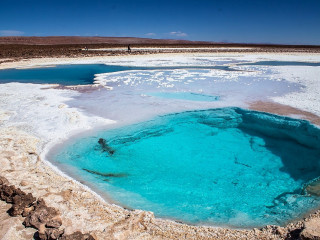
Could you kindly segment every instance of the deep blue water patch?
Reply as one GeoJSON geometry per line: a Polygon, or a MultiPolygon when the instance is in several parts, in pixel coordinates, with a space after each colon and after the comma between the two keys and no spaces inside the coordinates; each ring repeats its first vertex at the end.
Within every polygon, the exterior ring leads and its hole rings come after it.
{"type": "Polygon", "coordinates": [[[156,216],[172,218],[194,224],[207,224],[240,227],[259,227],[269,224],[284,224],[294,219],[301,217],[306,213],[319,207],[320,197],[306,192],[307,184],[320,176],[320,130],[306,121],[236,108],[222,108],[209,110],[185,112],[158,117],[153,120],[116,129],[101,132],[97,135],[76,139],[66,144],[52,157],[52,161],[70,174],[94,187],[97,191],[108,193],[114,201],[129,207],[153,211],[156,216]]]}
{"type": "Polygon", "coordinates": [[[0,70],[0,83],[17,82],[25,83],[50,84],[73,85],[81,85],[92,84],[94,79],[95,74],[112,72],[123,71],[132,69],[131,67],[115,66],[99,64],[82,64],[78,65],[59,65],[52,67],[37,68],[25,69],[12,69],[0,70]]]}
{"type": "Polygon", "coordinates": [[[123,71],[134,70],[162,70],[185,69],[216,69],[230,71],[237,71],[232,69],[227,66],[189,66],[155,67],[141,67],[119,66],[115,65],[93,64],[76,64],[74,65],[59,65],[55,66],[38,68],[22,69],[10,69],[0,70],[0,83],[18,82],[23,83],[49,84],[72,85],[80,85],[93,84],[95,74],[107,73],[123,71]]]}

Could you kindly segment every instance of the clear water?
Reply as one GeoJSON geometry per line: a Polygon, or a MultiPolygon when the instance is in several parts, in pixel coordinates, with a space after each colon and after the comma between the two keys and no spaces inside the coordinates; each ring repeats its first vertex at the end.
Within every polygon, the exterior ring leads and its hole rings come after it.
{"type": "Polygon", "coordinates": [[[227,66],[207,66],[203,67],[201,66],[197,67],[189,66],[163,67],[141,67],[119,66],[115,65],[93,64],[75,64],[73,65],[60,65],[47,67],[26,69],[10,69],[0,70],[0,83],[18,82],[23,83],[51,84],[70,85],[80,85],[93,84],[95,74],[118,72],[132,70],[159,70],[182,69],[216,69],[230,71],[237,71],[232,69],[227,66]]]}
{"type": "Polygon", "coordinates": [[[17,82],[25,83],[50,84],[73,85],[80,85],[93,84],[94,74],[113,72],[129,70],[134,69],[131,67],[115,66],[99,64],[81,64],[79,65],[60,65],[49,67],[42,68],[20,69],[10,69],[0,70],[0,83],[17,82]]]}
{"type": "MultiPolygon", "coordinates": [[[[155,212],[156,216],[166,217],[195,224],[227,225],[237,227],[256,227],[268,224],[283,224],[319,206],[319,198],[306,195],[303,191],[305,184],[320,176],[319,130],[306,122],[233,108],[187,112],[158,117],[151,121],[99,133],[95,135],[75,140],[61,148],[57,155],[51,156],[53,161],[72,176],[83,181],[97,191],[108,194],[110,198],[122,205],[132,208],[138,208],[155,212]],[[109,147],[104,151],[98,143],[100,137],[105,139],[109,147]]],[[[274,78],[272,69],[256,66],[258,71],[236,71],[226,66],[132,67],[89,64],[87,65],[61,65],[54,67],[34,69],[18,69],[0,70],[0,83],[13,82],[38,83],[56,83],[65,85],[91,84],[100,72],[103,83],[112,88],[82,93],[66,102],[70,107],[76,107],[87,113],[115,120],[121,125],[139,121],[161,114],[190,110],[232,106],[250,100],[281,95],[303,89],[302,85],[274,78]]],[[[261,65],[279,66],[289,64],[284,62],[262,62],[261,65]]]]}
{"type": "MultiPolygon", "coordinates": [[[[0,70],[0,83],[18,82],[25,83],[50,84],[71,85],[80,85],[93,84],[95,74],[118,72],[132,70],[166,70],[187,69],[202,70],[209,69],[222,70],[232,72],[237,70],[225,65],[215,65],[218,63],[222,64],[222,63],[226,64],[230,62],[212,62],[213,66],[169,66],[147,67],[119,66],[115,65],[95,64],[83,64],[61,65],[27,69],[10,69],[0,70]]],[[[250,65],[273,66],[320,66],[320,63],[304,62],[274,61],[259,61],[261,62],[245,63],[235,63],[238,65],[250,65]]],[[[202,60],[202,63],[210,64],[210,62],[202,60]]]]}
{"type": "Polygon", "coordinates": [[[222,108],[218,109],[186,112],[162,116],[150,121],[98,133],[94,135],[73,140],[58,150],[52,157],[52,161],[73,176],[101,192],[108,193],[113,200],[127,207],[153,211],[156,216],[172,218],[194,224],[207,224],[240,227],[257,227],[269,224],[283,224],[304,214],[320,205],[320,198],[307,195],[303,190],[306,183],[320,176],[320,130],[307,122],[278,116],[235,108],[222,108]],[[98,142],[100,138],[104,138],[108,147],[103,149],[98,142]]]}
{"type": "Polygon", "coordinates": [[[163,98],[172,99],[179,99],[191,101],[210,101],[208,102],[215,101],[216,101],[220,98],[217,96],[215,96],[197,93],[189,92],[154,92],[150,93],[147,93],[146,95],[163,98]]]}

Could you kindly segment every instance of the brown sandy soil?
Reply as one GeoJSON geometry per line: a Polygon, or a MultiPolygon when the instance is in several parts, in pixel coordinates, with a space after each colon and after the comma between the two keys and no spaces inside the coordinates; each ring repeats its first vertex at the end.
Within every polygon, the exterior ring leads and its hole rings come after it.
{"type": "Polygon", "coordinates": [[[11,206],[3,201],[0,201],[0,239],[3,240],[27,239],[33,239],[33,236],[36,231],[35,229],[30,228],[26,228],[22,225],[23,219],[24,218],[20,216],[18,217],[10,217],[8,213],[7,212],[11,206]]]}
{"type": "Polygon", "coordinates": [[[133,52],[129,53],[127,51],[127,46],[121,45],[89,44],[91,45],[82,44],[66,45],[0,45],[0,59],[4,59],[1,61],[15,61],[23,59],[49,57],[69,57],[73,58],[78,57],[107,56],[132,55],[154,54],[161,53],[197,53],[201,52],[206,53],[290,53],[294,52],[313,53],[320,53],[320,48],[286,48],[264,47],[255,47],[243,49],[239,49],[239,47],[217,46],[209,46],[205,48],[201,45],[192,45],[182,46],[190,49],[178,49],[181,45],[177,46],[167,45],[137,45],[131,46],[133,52]],[[107,49],[105,50],[98,51],[95,49],[107,49]],[[151,48],[149,49],[139,49],[141,48],[151,48]],[[88,47],[88,51],[84,49],[88,47]],[[115,50],[111,49],[113,48],[118,48],[115,50]],[[159,49],[152,49],[153,47],[159,49]]]}
{"type": "Polygon", "coordinates": [[[13,44],[36,45],[54,45],[89,44],[99,44],[120,45],[124,45],[133,44],[140,45],[147,44],[166,45],[171,44],[169,45],[192,44],[210,44],[210,42],[200,41],[177,40],[173,39],[156,39],[146,38],[124,37],[88,37],[66,36],[39,37],[26,37],[16,36],[14,37],[0,37],[0,44],[13,44]]]}
{"type": "Polygon", "coordinates": [[[279,53],[284,52],[293,52],[316,53],[320,52],[320,46],[279,45],[247,44],[235,44],[217,43],[194,41],[163,39],[131,38],[103,37],[0,37],[0,59],[17,59],[44,57],[76,57],[99,56],[103,56],[124,55],[129,54],[126,50],[129,43],[132,49],[131,55],[162,53],[201,52],[210,52],[214,53],[225,52],[275,52],[279,53]],[[140,49],[142,48],[158,48],[156,49],[140,49]],[[105,49],[98,52],[97,49],[105,49]]]}
{"type": "Polygon", "coordinates": [[[271,113],[279,115],[296,117],[307,120],[319,126],[320,126],[320,117],[312,113],[305,111],[289,106],[273,102],[272,102],[256,101],[258,102],[249,103],[249,108],[253,110],[271,113]]]}

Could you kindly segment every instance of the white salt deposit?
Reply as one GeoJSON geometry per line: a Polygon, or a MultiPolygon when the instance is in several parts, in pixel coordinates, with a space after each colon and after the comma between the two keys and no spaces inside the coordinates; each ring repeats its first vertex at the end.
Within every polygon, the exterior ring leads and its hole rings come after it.
{"type": "Polygon", "coordinates": [[[218,54],[199,53],[197,54],[167,54],[139,56],[95,57],[76,59],[36,59],[14,63],[1,63],[0,68],[18,67],[20,68],[46,66],[61,64],[86,64],[101,63],[113,65],[140,66],[208,66],[222,65],[233,67],[242,71],[226,71],[214,69],[188,69],[137,71],[132,71],[102,74],[96,75],[95,84],[102,85],[108,88],[87,93],[81,93],[72,90],[50,89],[51,85],[21,84],[17,83],[1,84],[0,91],[0,120],[2,126],[16,126],[34,135],[38,136],[46,143],[64,139],[76,132],[90,129],[97,126],[106,125],[116,121],[121,124],[142,120],[156,115],[188,110],[232,106],[246,107],[249,102],[260,100],[272,100],[320,115],[319,81],[320,67],[300,66],[235,66],[235,63],[261,61],[297,61],[320,62],[320,54],[230,54],[226,53],[218,54]],[[174,91],[192,92],[216,96],[220,96],[220,100],[215,102],[201,102],[160,98],[149,96],[147,92],[174,91]]]}
{"type": "Polygon", "coordinates": [[[303,110],[308,111],[320,116],[320,67],[296,66],[289,66],[284,69],[281,67],[274,67],[274,69],[279,72],[273,76],[276,78],[277,77],[286,79],[291,82],[299,83],[303,86],[299,92],[294,92],[287,94],[284,96],[273,97],[272,99],[276,102],[291,106],[303,110]]]}
{"type": "Polygon", "coordinates": [[[56,142],[65,139],[70,135],[80,130],[86,130],[99,125],[112,123],[114,121],[95,116],[89,116],[83,113],[78,109],[67,106],[65,102],[80,94],[78,92],[70,90],[65,90],[51,89],[52,85],[23,84],[21,83],[9,83],[7,84],[1,84],[0,91],[0,115],[1,119],[0,126],[4,127],[9,127],[13,126],[25,131],[42,139],[44,143],[52,141],[56,142]]]}
{"type": "MultiPolygon", "coordinates": [[[[171,112],[203,108],[230,106],[245,106],[249,101],[264,100],[271,100],[312,112],[320,116],[319,103],[319,85],[320,67],[309,67],[303,66],[297,67],[283,66],[279,67],[251,66],[239,72],[225,72],[217,70],[210,70],[203,72],[193,72],[183,70],[159,71],[149,71],[139,75],[131,74],[122,82],[119,74],[112,74],[97,76],[97,83],[107,85],[115,84],[111,90],[104,89],[88,93],[82,93],[72,90],[50,89],[51,85],[44,85],[13,83],[0,84],[0,129],[11,131],[10,127],[18,128],[40,139],[38,151],[43,154],[55,143],[65,140],[72,134],[99,126],[113,124],[115,119],[120,124],[129,119],[136,121],[156,115],[171,112]],[[187,90],[210,77],[214,87],[201,86],[195,89],[199,93],[208,93],[221,96],[221,101],[213,102],[197,102],[156,98],[143,93],[147,86],[156,86],[159,90],[179,88],[187,90]]],[[[167,54],[147,56],[99,57],[76,59],[34,59],[20,62],[2,63],[0,69],[13,67],[26,68],[30,67],[49,66],[60,64],[80,64],[101,63],[117,65],[140,66],[189,66],[228,65],[233,66],[236,62],[243,61],[247,62],[272,60],[283,61],[299,61],[320,62],[320,54],[219,54],[167,54]]],[[[124,210],[114,206],[103,204],[87,192],[89,198],[77,197],[81,200],[88,199],[81,204],[74,200],[57,203],[51,202],[57,208],[67,217],[71,218],[70,226],[87,231],[98,228],[103,239],[110,234],[105,227],[112,222],[123,222],[119,216],[125,216],[124,210]],[[91,215],[85,210],[90,208],[91,215]]],[[[198,237],[208,234],[213,238],[217,235],[216,231],[239,239],[238,232],[224,229],[213,229],[191,227],[167,221],[158,220],[150,217],[148,228],[153,234],[160,230],[161,236],[178,236],[172,234],[173,229],[180,233],[180,238],[188,233],[199,234],[198,237]]],[[[32,189],[41,194],[45,194],[45,183],[61,187],[65,190],[76,189],[78,185],[66,185],[66,179],[59,176],[59,180],[53,178],[54,174],[43,164],[33,170],[34,166],[23,166],[23,170],[11,173],[28,176],[34,184],[32,189]]],[[[143,226],[139,222],[142,218],[139,214],[137,223],[122,226],[127,237],[128,231],[135,224],[143,226]]],[[[248,220],[246,215],[239,214],[235,220],[243,219],[248,220]]],[[[250,232],[251,239],[257,239],[256,230],[250,232]]],[[[17,184],[22,180],[13,176],[10,180],[17,184]]],[[[11,135],[19,140],[20,130],[11,135]]],[[[81,189],[72,192],[79,195],[85,192],[81,189]]],[[[12,160],[11,164],[20,164],[20,157],[18,161],[12,160]]],[[[139,235],[142,239],[146,234],[144,227],[143,235],[139,235]]],[[[142,212],[148,217],[152,214],[142,212]]],[[[121,232],[117,229],[111,232],[121,232]]],[[[134,215],[137,211],[129,213],[134,215]]],[[[18,152],[14,149],[13,153],[18,152]]]]}

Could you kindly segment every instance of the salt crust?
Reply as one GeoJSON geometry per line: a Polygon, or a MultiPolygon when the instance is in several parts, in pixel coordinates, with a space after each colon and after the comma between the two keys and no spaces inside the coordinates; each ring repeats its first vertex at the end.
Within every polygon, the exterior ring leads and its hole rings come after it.
{"type": "MultiPolygon", "coordinates": [[[[20,186],[25,192],[31,192],[37,197],[44,197],[48,204],[60,210],[67,232],[78,230],[85,232],[91,232],[99,239],[227,239],[281,239],[290,229],[303,224],[299,222],[290,225],[286,228],[278,228],[278,234],[268,228],[261,230],[234,230],[222,228],[189,226],[171,221],[154,218],[152,213],[138,210],[130,211],[106,202],[80,183],[66,176],[46,161],[46,153],[52,146],[78,132],[91,129],[95,127],[113,123],[112,120],[87,114],[76,108],[69,107],[65,102],[80,93],[72,90],[51,89],[52,85],[44,85],[13,83],[1,84],[0,91],[0,161],[1,167],[0,174],[7,178],[11,184],[19,186],[21,181],[25,180],[30,183],[26,186],[20,186]]],[[[205,65],[211,63],[201,62],[204,58],[211,61],[229,61],[233,59],[248,61],[276,60],[291,61],[305,61],[320,62],[320,54],[293,54],[289,55],[265,54],[224,54],[219,55],[211,54],[165,54],[149,56],[111,57],[99,57],[80,59],[34,59],[21,62],[5,63],[0,65],[1,69],[16,67],[21,68],[60,64],[77,64],[100,63],[120,65],[142,66],[181,65],[205,65]]],[[[320,67],[287,67],[272,67],[277,73],[279,78],[284,78],[288,81],[302,83],[305,87],[302,92],[272,98],[277,102],[308,110],[320,116],[319,103],[319,85],[320,67]]]]}

